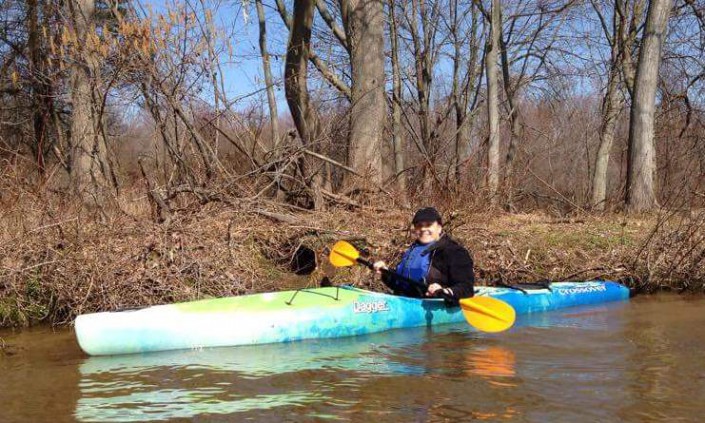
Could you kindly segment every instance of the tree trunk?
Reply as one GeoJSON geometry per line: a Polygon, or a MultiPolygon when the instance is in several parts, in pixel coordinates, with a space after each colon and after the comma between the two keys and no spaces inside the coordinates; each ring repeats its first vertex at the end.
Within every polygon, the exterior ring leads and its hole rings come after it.
{"type": "Polygon", "coordinates": [[[622,95],[619,89],[619,66],[617,55],[613,53],[611,67],[607,89],[603,102],[602,111],[602,122],[600,130],[600,142],[595,162],[592,189],[592,207],[596,210],[605,210],[608,165],[616,128],[616,124],[623,105],[623,100],[622,95]]]}
{"type": "Polygon", "coordinates": [[[632,56],[632,51],[636,42],[638,32],[641,25],[641,18],[645,4],[645,0],[635,0],[631,2],[628,0],[617,0],[615,3],[615,13],[618,20],[618,24],[615,36],[615,43],[619,43],[620,49],[620,64],[624,83],[632,100],[634,96],[634,84],[636,71],[632,56]],[[627,10],[631,5],[631,12],[627,10]]]}
{"type": "Polygon", "coordinates": [[[351,68],[352,72],[350,126],[348,156],[348,165],[377,185],[381,184],[383,174],[381,150],[387,113],[384,66],[384,15],[383,0],[343,0],[343,21],[350,50],[351,68]]]}
{"type": "Polygon", "coordinates": [[[108,181],[110,173],[105,142],[101,128],[101,122],[93,92],[98,77],[99,67],[93,51],[95,47],[94,24],[95,4],[94,0],[71,0],[69,4],[76,40],[73,62],[70,69],[70,87],[72,108],[71,125],[70,167],[73,187],[86,205],[101,205],[105,191],[109,186],[108,181]]]}
{"type": "MultiPolygon", "coordinates": [[[[50,151],[55,147],[53,142],[60,137],[50,135],[54,119],[55,109],[54,103],[55,97],[50,65],[47,59],[47,39],[56,36],[49,31],[43,31],[55,14],[54,5],[49,2],[39,2],[35,0],[27,0],[27,21],[28,39],[27,43],[29,72],[31,80],[31,102],[32,106],[34,138],[31,146],[39,174],[43,176],[46,170],[46,158],[50,151]]],[[[61,127],[55,129],[61,132],[61,127]]]]}
{"type": "MultiPolygon", "coordinates": [[[[259,24],[259,44],[262,60],[263,71],[267,95],[270,119],[271,141],[271,147],[274,152],[274,156],[275,160],[281,157],[281,153],[279,150],[280,143],[280,139],[278,123],[278,112],[270,63],[270,58],[267,47],[266,26],[265,14],[262,2],[262,0],[256,0],[256,7],[259,24]]],[[[279,179],[273,192],[278,201],[284,201],[284,192],[281,188],[281,182],[279,179]]]]}
{"type": "MultiPolygon", "coordinates": [[[[331,86],[337,89],[343,95],[347,98],[351,98],[350,88],[342,81],[338,77],[311,49],[308,52],[309,59],[312,63],[331,86]]],[[[286,7],[283,0],[275,0],[277,10],[287,28],[291,32],[293,23],[291,18],[287,15],[286,7]]],[[[347,44],[345,44],[347,50],[347,44]]]]}
{"type": "Polygon", "coordinates": [[[296,0],[294,4],[292,24],[287,51],[285,69],[285,94],[296,128],[305,145],[310,143],[314,140],[313,131],[313,110],[311,109],[307,87],[307,62],[310,45],[315,0],[296,0]]]}
{"type": "Polygon", "coordinates": [[[606,95],[604,99],[602,122],[600,133],[600,142],[595,163],[595,168],[593,177],[592,196],[592,207],[597,210],[604,210],[606,201],[607,179],[607,175],[610,153],[613,143],[617,120],[623,103],[617,85],[616,81],[610,81],[606,95]]]}
{"type": "MultiPolygon", "coordinates": [[[[304,146],[316,150],[315,143],[317,136],[317,122],[315,111],[311,109],[307,86],[307,63],[309,56],[311,35],[315,6],[315,0],[294,0],[293,16],[287,51],[285,69],[285,93],[288,105],[298,132],[304,146]]],[[[324,202],[321,190],[323,179],[321,172],[312,172],[313,164],[305,158],[300,164],[304,178],[308,183],[311,190],[314,209],[319,210],[324,209],[324,202]]]]}
{"type": "Polygon", "coordinates": [[[477,31],[478,27],[479,9],[474,3],[470,3],[471,11],[471,24],[468,48],[470,52],[469,58],[465,60],[466,52],[463,48],[462,41],[464,34],[460,34],[459,25],[459,0],[452,0],[450,4],[450,13],[452,22],[451,29],[451,35],[454,47],[453,64],[453,79],[452,90],[453,106],[455,113],[455,138],[454,177],[456,185],[462,183],[468,166],[466,162],[470,154],[470,138],[472,131],[472,115],[468,113],[468,108],[474,109],[477,96],[470,107],[470,94],[477,89],[476,84],[479,72],[477,64],[478,54],[480,48],[477,31]],[[460,69],[463,62],[467,62],[465,73],[461,78],[460,69]]]}
{"type": "Polygon", "coordinates": [[[451,92],[452,106],[455,113],[455,135],[454,144],[455,150],[452,162],[453,168],[452,176],[456,187],[460,181],[460,166],[463,147],[463,134],[461,134],[465,117],[467,113],[461,98],[461,94],[460,69],[463,56],[461,52],[462,47],[458,31],[459,20],[458,15],[458,0],[453,0],[448,3],[449,7],[449,17],[450,23],[449,28],[453,49],[452,64],[453,62],[451,92]]]}
{"type": "Polygon", "coordinates": [[[488,122],[489,126],[488,149],[488,158],[487,181],[489,193],[492,197],[494,203],[496,200],[496,196],[499,184],[499,165],[500,159],[499,145],[500,141],[499,124],[498,72],[498,51],[500,47],[501,28],[500,13],[500,0],[492,0],[492,4],[490,30],[490,40],[486,57],[486,69],[488,105],[488,122]]]}
{"type": "Polygon", "coordinates": [[[464,173],[463,168],[468,166],[465,163],[469,155],[469,150],[471,127],[470,123],[468,120],[468,112],[459,104],[455,104],[455,113],[456,117],[455,121],[456,125],[455,132],[455,155],[454,178],[456,184],[461,184],[464,178],[464,173]]]}
{"type": "Polygon", "coordinates": [[[516,98],[518,86],[512,87],[510,76],[508,52],[502,36],[501,23],[502,21],[501,10],[498,5],[498,19],[500,31],[499,36],[501,64],[502,70],[504,91],[507,97],[507,101],[509,108],[510,136],[505,160],[503,184],[504,185],[505,207],[508,211],[513,209],[513,181],[514,161],[516,153],[516,145],[521,136],[520,115],[516,98]]]}
{"type": "Polygon", "coordinates": [[[27,21],[29,62],[28,62],[31,81],[31,91],[34,135],[34,140],[31,146],[35,157],[38,171],[40,175],[45,175],[45,158],[48,133],[48,124],[51,114],[51,87],[47,82],[46,69],[41,47],[39,23],[39,10],[37,0],[27,0],[27,21]]]}
{"type": "Polygon", "coordinates": [[[654,128],[655,100],[658,81],[659,68],[661,61],[661,50],[665,35],[672,4],[672,0],[652,0],[649,5],[645,29],[639,56],[634,86],[634,95],[631,108],[629,138],[629,159],[627,171],[626,202],[627,209],[632,212],[640,212],[654,209],[657,205],[654,182],[655,178],[656,164],[654,141],[654,128]]]}
{"type": "Polygon", "coordinates": [[[398,190],[402,196],[402,201],[406,203],[406,175],[404,171],[404,156],[402,132],[401,113],[402,95],[401,72],[399,63],[397,37],[396,27],[397,23],[395,11],[395,0],[389,0],[390,30],[392,73],[393,78],[392,95],[392,130],[394,157],[394,162],[395,176],[398,190]]]}
{"type": "Polygon", "coordinates": [[[256,0],[256,6],[259,23],[259,44],[262,57],[262,61],[264,77],[266,87],[269,110],[270,118],[272,145],[275,150],[278,147],[279,141],[278,114],[272,74],[271,72],[270,59],[267,48],[265,15],[262,3],[262,0],[256,0]]]}
{"type": "Polygon", "coordinates": [[[430,27],[436,23],[429,22],[425,0],[411,0],[411,6],[410,29],[413,45],[416,89],[418,104],[418,114],[421,143],[426,162],[423,168],[423,192],[427,194],[431,192],[435,176],[435,146],[432,138],[430,116],[430,93],[432,80],[431,57],[431,46],[430,27]],[[423,34],[420,33],[418,23],[419,17],[423,25],[423,34]]]}

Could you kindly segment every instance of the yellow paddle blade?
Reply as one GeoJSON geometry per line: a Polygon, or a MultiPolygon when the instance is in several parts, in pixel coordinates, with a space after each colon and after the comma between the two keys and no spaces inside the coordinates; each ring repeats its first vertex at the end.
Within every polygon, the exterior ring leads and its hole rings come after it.
{"type": "Polygon", "coordinates": [[[330,262],[336,267],[342,267],[351,266],[355,264],[360,255],[359,251],[351,244],[345,241],[338,241],[333,247],[330,253],[329,258],[330,262]]]}
{"type": "Polygon", "coordinates": [[[511,327],[515,320],[516,314],[514,309],[507,303],[492,297],[482,296],[469,298],[461,299],[460,304],[464,316],[469,324],[481,331],[486,332],[501,332],[511,327]]]}

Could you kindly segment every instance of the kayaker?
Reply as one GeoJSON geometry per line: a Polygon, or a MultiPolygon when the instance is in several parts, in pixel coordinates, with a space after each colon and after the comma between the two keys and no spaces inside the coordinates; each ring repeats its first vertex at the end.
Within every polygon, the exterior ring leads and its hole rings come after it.
{"type": "Polygon", "coordinates": [[[403,255],[401,260],[396,268],[396,272],[408,278],[424,282],[428,286],[425,290],[419,285],[406,282],[388,273],[382,273],[380,269],[389,269],[384,261],[378,261],[373,265],[378,274],[382,274],[382,280],[395,294],[417,298],[442,296],[452,303],[456,303],[460,299],[474,296],[474,284],[473,261],[466,249],[443,232],[442,218],[439,212],[433,207],[427,207],[417,211],[412,220],[413,230],[417,238],[403,255]]]}

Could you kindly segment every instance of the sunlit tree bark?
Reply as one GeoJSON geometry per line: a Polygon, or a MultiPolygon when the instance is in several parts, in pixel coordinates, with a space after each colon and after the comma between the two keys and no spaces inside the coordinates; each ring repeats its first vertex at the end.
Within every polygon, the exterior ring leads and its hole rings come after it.
{"type": "Polygon", "coordinates": [[[270,58],[267,46],[266,25],[264,9],[262,4],[262,0],[256,0],[256,6],[259,24],[259,45],[262,58],[262,63],[265,83],[266,87],[270,118],[270,124],[273,147],[277,148],[279,141],[278,112],[274,90],[274,85],[270,63],[270,58]]]}
{"type": "MultiPolygon", "coordinates": [[[[290,111],[298,132],[304,146],[315,148],[318,128],[316,113],[311,107],[308,90],[307,79],[308,72],[307,65],[311,43],[311,30],[313,22],[315,7],[315,0],[296,0],[294,3],[293,16],[288,44],[285,69],[285,94],[290,111]]],[[[312,192],[314,210],[324,209],[324,202],[321,190],[323,178],[320,172],[313,171],[312,163],[302,160],[301,167],[304,178],[309,181],[309,186],[312,192]]]]}
{"type": "Polygon", "coordinates": [[[401,71],[399,61],[399,57],[398,36],[396,27],[398,23],[395,10],[395,0],[388,0],[392,71],[392,130],[394,157],[394,167],[398,190],[402,196],[406,197],[406,183],[407,179],[404,166],[404,153],[403,130],[401,118],[402,113],[401,109],[402,101],[402,88],[401,71]]]}
{"type": "Polygon", "coordinates": [[[70,158],[71,162],[70,167],[73,187],[86,204],[102,204],[105,190],[109,188],[110,172],[106,146],[102,130],[102,125],[94,90],[99,78],[99,64],[93,50],[98,42],[95,33],[95,0],[71,0],[68,4],[75,38],[72,64],[70,68],[70,85],[72,110],[70,130],[71,134],[70,158]]]}
{"type": "Polygon", "coordinates": [[[490,36],[487,53],[485,57],[486,63],[487,92],[489,132],[488,141],[488,152],[487,185],[489,192],[495,202],[499,184],[500,162],[500,154],[499,147],[500,141],[499,122],[498,57],[498,53],[500,46],[501,29],[500,0],[492,0],[491,18],[490,27],[490,36]]]}
{"type": "Polygon", "coordinates": [[[648,10],[646,24],[640,50],[634,86],[634,93],[631,106],[629,140],[629,159],[627,171],[626,204],[629,211],[636,212],[646,211],[654,209],[657,205],[655,190],[655,182],[656,162],[654,140],[654,123],[656,92],[658,83],[659,68],[661,63],[661,52],[673,0],[651,0],[648,10]]]}
{"type": "Polygon", "coordinates": [[[347,42],[350,48],[351,74],[351,96],[350,129],[348,148],[348,165],[377,184],[381,183],[383,175],[381,151],[387,112],[384,65],[384,7],[383,0],[342,0],[341,5],[347,42]]]}

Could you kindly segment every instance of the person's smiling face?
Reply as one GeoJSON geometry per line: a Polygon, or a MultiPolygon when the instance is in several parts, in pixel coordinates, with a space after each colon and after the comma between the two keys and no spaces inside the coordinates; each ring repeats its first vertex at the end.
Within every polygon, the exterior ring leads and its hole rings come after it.
{"type": "Polygon", "coordinates": [[[414,225],[414,231],[417,237],[417,241],[422,244],[426,244],[437,241],[441,236],[442,230],[442,226],[437,222],[419,222],[414,225]]]}

